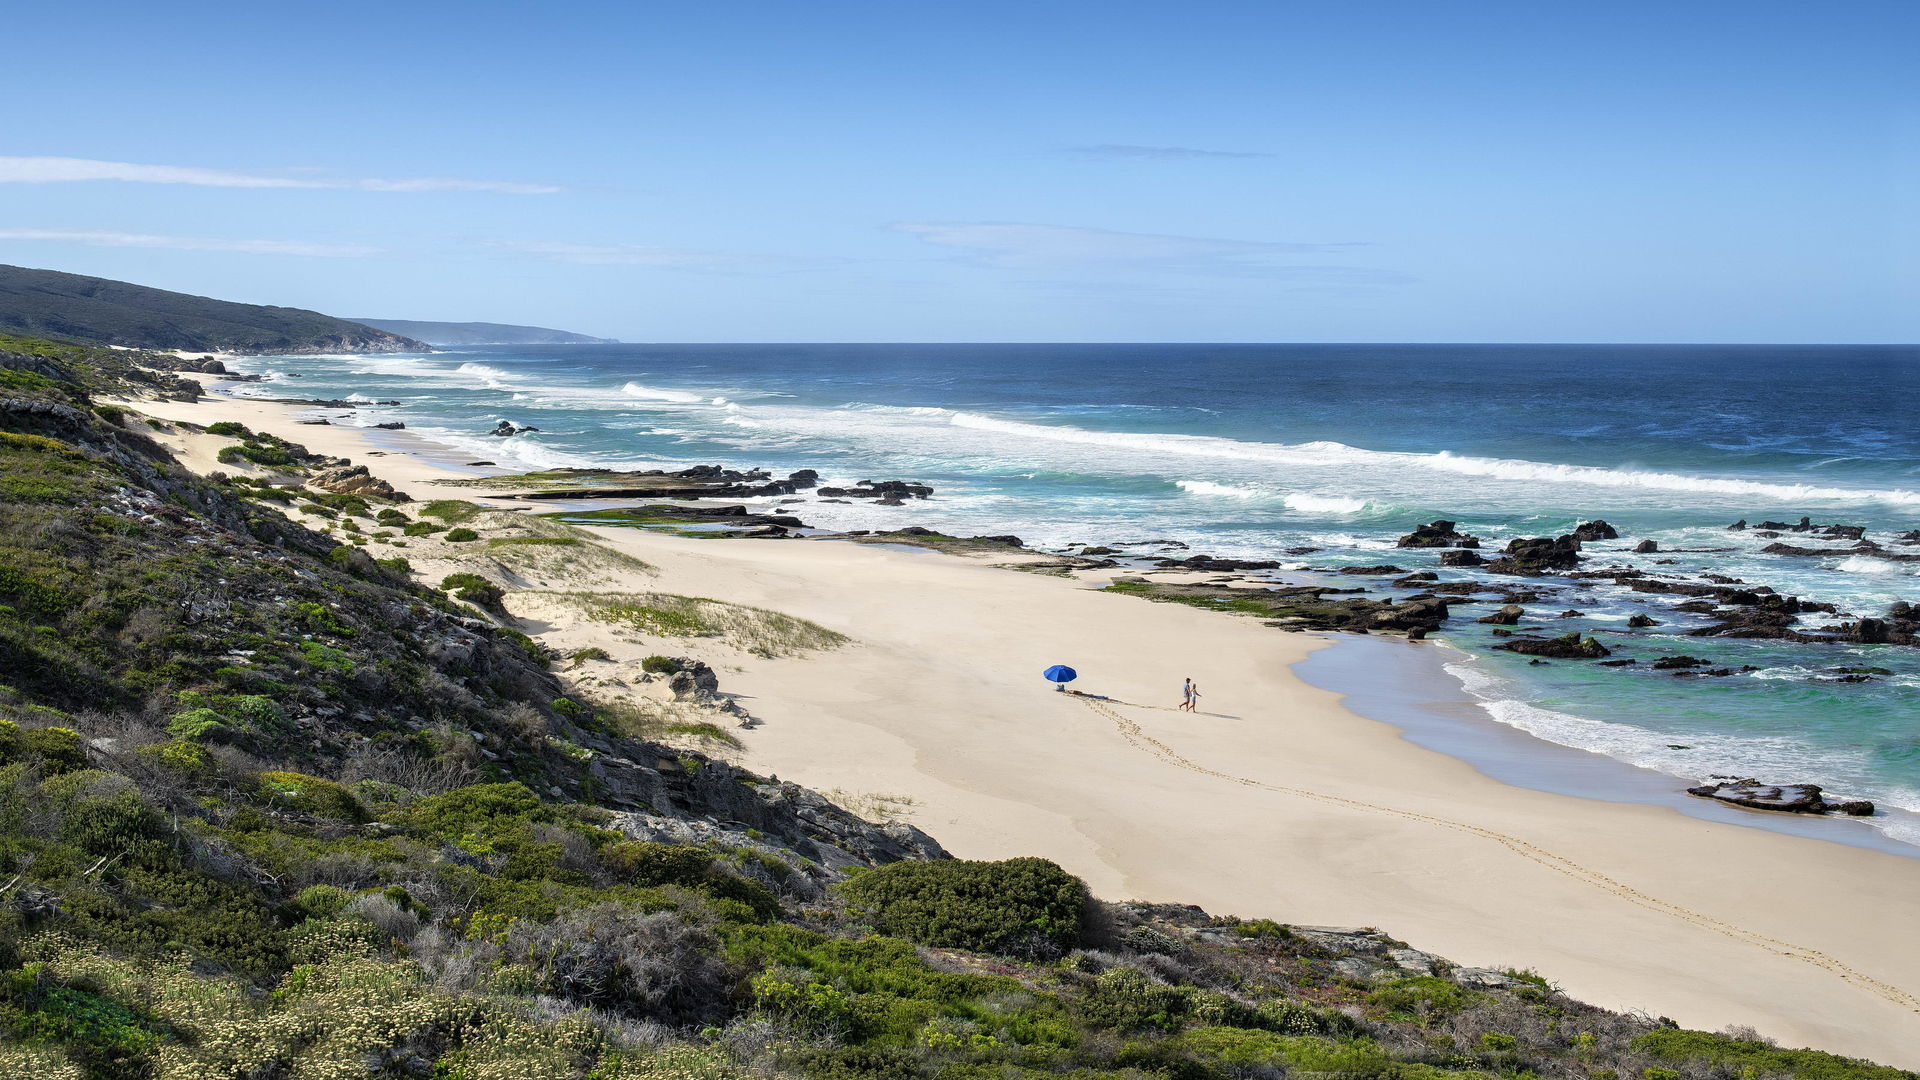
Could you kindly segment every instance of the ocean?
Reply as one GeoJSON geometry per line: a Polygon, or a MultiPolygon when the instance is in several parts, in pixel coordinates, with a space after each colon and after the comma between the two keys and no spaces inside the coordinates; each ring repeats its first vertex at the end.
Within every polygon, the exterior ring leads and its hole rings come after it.
{"type": "MultiPolygon", "coordinates": [[[[1386,563],[1467,581],[1479,571],[1438,568],[1437,553],[1394,548],[1395,538],[1434,518],[1454,519],[1489,551],[1516,537],[1561,535],[1582,520],[1605,518],[1621,539],[1587,545],[1588,567],[1628,565],[1684,581],[1711,573],[1838,605],[1843,615],[1803,615],[1800,628],[1883,614],[1895,600],[1920,601],[1920,564],[1857,556],[1843,543],[1789,533],[1777,540],[1832,550],[1818,557],[1762,554],[1770,539],[1726,528],[1737,519],[1855,525],[1895,552],[1894,535],[1920,526],[1920,349],[1904,346],[1210,345],[639,345],[467,347],[424,355],[262,357],[234,365],[271,376],[235,394],[403,402],[321,414],[361,426],[402,419],[410,432],[504,466],[649,468],[709,464],[819,470],[825,483],[906,478],[934,485],[935,497],[898,507],[807,502],[793,510],[818,527],[881,529],[918,525],[961,535],[1014,533],[1036,548],[1171,538],[1212,556],[1283,559],[1294,579],[1316,567],[1386,563]],[[485,435],[499,418],[542,430],[506,439],[485,435]],[[1664,552],[1637,556],[1629,548],[1650,538],[1664,552]]],[[[1462,607],[1439,639],[1460,650],[1448,669],[1489,719],[1545,739],[1689,779],[1725,774],[1806,783],[1920,812],[1920,648],[1689,638],[1712,619],[1671,610],[1684,597],[1637,594],[1604,582],[1501,578],[1507,584],[1562,586],[1528,607],[1527,623],[1597,636],[1635,668],[1568,661],[1541,665],[1491,649],[1484,605],[1462,607]],[[1739,670],[1728,677],[1679,677],[1646,661],[1680,653],[1739,670]],[[1843,681],[1846,667],[1887,669],[1862,681],[1843,681]],[[1651,614],[1661,625],[1629,630],[1633,613],[1651,614]]],[[[1874,818],[1893,835],[1920,844],[1914,818],[1874,818]]],[[[1357,580],[1390,595],[1407,593],[1376,578],[1357,580]]]]}

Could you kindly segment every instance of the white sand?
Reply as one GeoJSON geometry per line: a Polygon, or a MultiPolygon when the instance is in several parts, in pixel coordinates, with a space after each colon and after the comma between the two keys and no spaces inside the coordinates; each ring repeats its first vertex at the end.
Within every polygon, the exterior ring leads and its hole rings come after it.
{"type": "MultiPolygon", "coordinates": [[[[687,540],[635,530],[596,529],[608,543],[659,568],[625,586],[750,603],[814,620],[856,639],[850,647],[779,661],[717,655],[723,687],[764,724],[743,734],[748,766],[816,787],[908,794],[918,801],[912,819],[961,857],[1049,856],[1085,878],[1100,896],[1197,903],[1214,912],[1308,924],[1372,925],[1464,965],[1535,968],[1583,1001],[1643,1011],[1706,1030],[1747,1024],[1776,1039],[1914,1068],[1920,1055],[1920,859],[1696,819],[1668,808],[1587,800],[1506,786],[1341,707],[1339,696],[1305,685],[1289,668],[1323,643],[1237,618],[1092,591],[1089,582],[1010,572],[974,560],[832,542],[687,540]],[[1085,691],[1155,706],[1098,708],[1048,689],[1037,672],[1056,661],[1075,665],[1085,691]],[[1207,693],[1199,715],[1172,712],[1181,678],[1191,674],[1207,693]]],[[[197,404],[139,403],[146,412],[204,423],[230,418],[359,462],[421,498],[467,495],[426,483],[442,473],[420,456],[367,457],[364,431],[294,425],[289,407],[217,399],[197,404]]],[[[701,655],[701,640],[656,639],[645,650],[701,655]]],[[[592,635],[590,623],[553,628],[572,646],[592,635]]]]}

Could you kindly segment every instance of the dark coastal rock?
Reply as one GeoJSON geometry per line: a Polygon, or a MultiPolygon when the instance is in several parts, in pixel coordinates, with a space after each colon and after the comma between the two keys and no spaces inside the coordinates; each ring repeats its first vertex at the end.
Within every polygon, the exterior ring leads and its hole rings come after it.
{"type": "Polygon", "coordinates": [[[1610,651],[1591,636],[1583,638],[1576,632],[1551,639],[1519,638],[1492,646],[1497,650],[1509,651],[1524,655],[1564,659],[1577,659],[1600,658],[1610,655],[1610,651]]]}
{"type": "Polygon", "coordinates": [[[1637,613],[1628,617],[1627,626],[1631,628],[1646,628],[1660,625],[1659,621],[1647,615],[1637,613]]]}
{"type": "Polygon", "coordinates": [[[875,482],[870,480],[862,480],[852,488],[828,487],[819,487],[816,493],[822,497],[845,498],[872,498],[884,505],[902,505],[906,499],[926,499],[932,495],[934,489],[928,485],[896,480],[875,482]]]}
{"type": "Polygon", "coordinates": [[[1215,558],[1207,555],[1196,555],[1182,560],[1162,560],[1162,565],[1170,569],[1182,569],[1211,572],[1230,572],[1277,569],[1281,565],[1275,560],[1242,560],[1215,558]]]}
{"type": "Polygon", "coordinates": [[[538,432],[540,428],[532,426],[518,426],[507,420],[502,419],[493,429],[486,434],[498,437],[509,437],[523,433],[538,432]]]}
{"type": "Polygon", "coordinates": [[[1617,539],[1619,535],[1615,528],[1601,518],[1577,525],[1570,535],[1582,542],[1617,539]]]}
{"type": "Polygon", "coordinates": [[[1417,640],[1428,631],[1439,628],[1449,616],[1448,603],[1442,599],[1428,597],[1414,599],[1372,614],[1371,625],[1373,629],[1406,631],[1411,638],[1417,640]]]}
{"type": "Polygon", "coordinates": [[[1390,564],[1376,564],[1378,565],[1340,567],[1338,572],[1347,575],[1361,575],[1366,576],[1396,574],[1404,574],[1406,569],[1390,564]]]}
{"type": "Polygon", "coordinates": [[[1429,524],[1416,527],[1412,532],[1399,538],[1396,546],[1402,548],[1477,548],[1481,542],[1475,537],[1457,532],[1455,522],[1447,520],[1437,520],[1429,524]]]}
{"type": "Polygon", "coordinates": [[[398,421],[377,423],[373,426],[377,429],[388,430],[402,430],[406,428],[406,423],[398,421]]]}
{"type": "Polygon", "coordinates": [[[810,488],[816,486],[818,482],[818,472],[811,469],[803,469],[791,473],[787,479],[795,488],[810,488]]]}
{"type": "Polygon", "coordinates": [[[1512,626],[1518,624],[1524,614],[1524,609],[1518,605],[1508,603],[1492,614],[1481,617],[1477,621],[1481,623],[1512,626]]]}
{"type": "Polygon", "coordinates": [[[1726,527],[1731,531],[1742,531],[1747,529],[1748,525],[1745,519],[1741,519],[1726,527]]]}
{"type": "Polygon", "coordinates": [[[1866,800],[1848,799],[1830,800],[1825,797],[1821,787],[1813,784],[1766,784],[1752,778],[1741,779],[1713,777],[1710,783],[1686,789],[1688,795],[1712,799],[1747,808],[1777,812],[1821,814],[1835,812],[1853,816],[1867,816],[1874,813],[1874,805],[1866,800]]]}
{"type": "Polygon", "coordinates": [[[1487,564],[1488,572],[1535,576],[1574,568],[1580,560],[1580,540],[1570,534],[1555,538],[1526,538],[1509,541],[1504,556],[1487,564]]]}
{"type": "Polygon", "coordinates": [[[1450,567],[1477,567],[1486,564],[1487,560],[1476,552],[1471,550],[1445,551],[1440,556],[1440,565],[1450,567]]]}
{"type": "Polygon", "coordinates": [[[1657,553],[1659,549],[1657,542],[1650,539],[1639,542],[1633,549],[1634,553],[1641,554],[1646,554],[1657,553]]]}
{"type": "Polygon", "coordinates": [[[1025,547],[1020,537],[1012,535],[992,535],[990,536],[975,536],[970,539],[977,542],[999,544],[1016,548],[1025,547]]]}
{"type": "Polygon", "coordinates": [[[1584,617],[1586,612],[1575,609],[1568,609],[1561,612],[1557,617],[1562,619],[1584,617]]]}
{"type": "Polygon", "coordinates": [[[1708,661],[1687,655],[1683,654],[1658,658],[1652,662],[1652,668],[1659,670],[1695,668],[1707,666],[1708,661]]]}

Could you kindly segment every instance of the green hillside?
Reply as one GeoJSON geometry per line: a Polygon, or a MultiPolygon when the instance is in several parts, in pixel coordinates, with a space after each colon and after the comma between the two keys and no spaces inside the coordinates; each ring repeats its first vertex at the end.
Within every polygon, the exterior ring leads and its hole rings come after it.
{"type": "Polygon", "coordinates": [[[0,265],[0,329],[59,340],[152,349],[250,353],[307,352],[390,352],[427,350],[423,341],[304,309],[227,302],[106,279],[39,269],[0,265]]]}
{"type": "Polygon", "coordinates": [[[617,339],[600,338],[552,328],[483,322],[444,322],[386,319],[357,319],[362,324],[438,345],[521,344],[617,344],[617,339]]]}

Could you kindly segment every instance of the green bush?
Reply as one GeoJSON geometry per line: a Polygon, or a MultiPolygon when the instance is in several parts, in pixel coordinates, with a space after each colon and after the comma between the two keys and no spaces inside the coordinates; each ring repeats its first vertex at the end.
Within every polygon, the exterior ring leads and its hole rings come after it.
{"type": "Polygon", "coordinates": [[[1089,897],[1084,883],[1049,860],[1031,857],[992,862],[954,860],[898,862],[863,873],[841,886],[848,897],[869,910],[879,931],[927,945],[1027,956],[1056,956],[1074,946],[1080,938],[1089,897]]]}
{"type": "Polygon", "coordinates": [[[85,749],[78,733],[70,729],[58,727],[38,728],[22,728],[13,721],[0,719],[0,765],[23,761],[36,764],[44,774],[57,774],[71,772],[87,768],[85,749]]]}
{"type": "Polygon", "coordinates": [[[480,536],[473,530],[462,526],[449,530],[444,538],[447,542],[468,542],[477,540],[480,536]]]}
{"type": "Polygon", "coordinates": [[[206,430],[208,434],[226,438],[249,439],[253,437],[253,432],[241,423],[230,421],[221,421],[208,426],[206,430]]]}
{"type": "Polygon", "coordinates": [[[444,526],[425,521],[415,521],[403,526],[403,535],[410,537],[418,537],[431,535],[445,530],[444,526]]]}
{"type": "Polygon", "coordinates": [[[376,514],[376,520],[380,525],[401,526],[410,523],[411,519],[404,513],[392,507],[384,507],[376,514]]]}
{"type": "Polygon", "coordinates": [[[641,669],[649,674],[670,675],[676,673],[681,669],[680,663],[672,658],[652,654],[641,661],[641,669]]]}
{"type": "Polygon", "coordinates": [[[202,740],[213,737],[226,730],[226,718],[209,708],[196,708],[175,715],[168,724],[167,731],[179,739],[202,740]]]}
{"type": "MultiPolygon", "coordinates": [[[[1912,1080],[1914,1073],[1810,1049],[1783,1049],[1761,1042],[1725,1035],[1665,1028],[1635,1038],[1633,1047],[1657,1059],[1679,1065],[1687,1065],[1686,1075],[1702,1075],[1708,1072],[1722,1076],[1789,1075],[1800,1080],[1912,1080]]],[[[1673,1074],[1674,1069],[1647,1068],[1648,1077],[1657,1071],[1673,1074]]]]}
{"type": "Polygon", "coordinates": [[[291,771],[268,771],[260,774],[259,783],[261,795],[273,803],[297,811],[352,822],[363,822],[367,816],[364,809],[349,791],[332,781],[291,771]]]}
{"type": "Polygon", "coordinates": [[[283,912],[290,921],[296,922],[307,919],[327,919],[338,915],[353,898],[353,894],[343,889],[329,885],[314,885],[301,890],[283,906],[283,912]]]}
{"type": "MultiPolygon", "coordinates": [[[[504,590],[498,585],[479,575],[464,572],[448,575],[441,581],[441,588],[450,591],[454,597],[490,611],[503,612],[504,590]]],[[[450,533],[448,539],[454,538],[450,533]]]]}
{"type": "Polygon", "coordinates": [[[1459,1012],[1475,1001],[1480,996],[1447,979],[1429,976],[1412,976],[1391,981],[1381,986],[1369,995],[1370,1002],[1391,1015],[1426,1022],[1447,1017],[1459,1012]]]}

